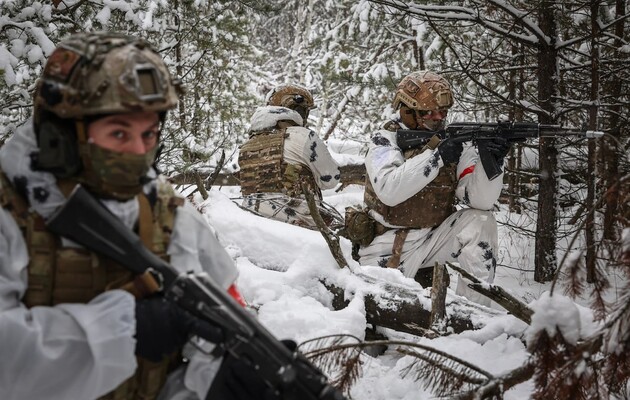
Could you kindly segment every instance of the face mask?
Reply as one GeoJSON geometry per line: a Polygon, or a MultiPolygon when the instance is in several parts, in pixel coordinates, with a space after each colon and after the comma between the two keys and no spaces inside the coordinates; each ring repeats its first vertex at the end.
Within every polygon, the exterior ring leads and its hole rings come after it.
{"type": "Polygon", "coordinates": [[[422,120],[422,125],[427,129],[435,131],[439,130],[444,129],[445,125],[445,121],[443,120],[422,120]]]}
{"type": "Polygon", "coordinates": [[[419,119],[419,124],[423,127],[427,129],[435,131],[444,129],[445,125],[445,121],[447,114],[447,110],[428,111],[420,110],[416,112],[419,119]],[[442,118],[440,119],[434,119],[435,115],[442,118]]]}
{"type": "Polygon", "coordinates": [[[90,143],[81,146],[84,169],[80,179],[83,183],[95,193],[103,196],[120,200],[129,200],[141,192],[142,188],[150,179],[147,174],[154,162],[159,149],[159,145],[144,154],[123,153],[105,149],[90,143]]]}

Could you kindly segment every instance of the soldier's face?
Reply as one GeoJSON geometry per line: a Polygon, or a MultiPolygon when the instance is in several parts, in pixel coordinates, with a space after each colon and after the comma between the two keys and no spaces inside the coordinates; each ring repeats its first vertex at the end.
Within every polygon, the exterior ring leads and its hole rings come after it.
{"type": "Polygon", "coordinates": [[[418,126],[426,128],[432,130],[438,130],[443,128],[445,123],[445,119],[448,113],[447,110],[440,110],[438,111],[418,111],[416,114],[416,121],[418,126]]]}
{"type": "Polygon", "coordinates": [[[90,123],[87,128],[88,139],[91,143],[108,150],[124,153],[139,154],[145,154],[157,146],[159,134],[159,117],[157,113],[153,112],[142,112],[140,113],[116,114],[97,119],[90,123]]]}

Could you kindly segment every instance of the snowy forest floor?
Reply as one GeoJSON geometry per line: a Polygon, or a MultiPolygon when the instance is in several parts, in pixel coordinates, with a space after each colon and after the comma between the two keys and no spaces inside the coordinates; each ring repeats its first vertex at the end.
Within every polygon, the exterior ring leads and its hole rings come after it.
{"type": "MultiPolygon", "coordinates": [[[[320,233],[260,217],[239,208],[234,202],[240,203],[240,187],[213,188],[207,201],[195,194],[194,202],[214,228],[220,240],[234,259],[240,274],[237,283],[247,301],[257,312],[259,320],[280,339],[292,339],[299,343],[322,336],[338,334],[350,334],[364,340],[366,323],[363,299],[356,294],[371,290],[348,269],[340,270],[320,233]],[[344,288],[353,299],[344,310],[335,311],[332,306],[332,298],[322,281],[344,288]]],[[[440,337],[432,340],[382,328],[377,330],[392,339],[421,343],[446,352],[469,362],[495,375],[499,375],[521,365],[528,357],[524,339],[528,325],[497,307],[495,317],[484,321],[481,329],[440,337]]],[[[495,213],[499,224],[500,254],[495,283],[528,303],[537,300],[551,285],[536,283],[533,278],[533,237],[522,234],[522,215],[509,213],[503,207],[495,213]]],[[[377,357],[363,356],[362,374],[350,392],[351,398],[358,400],[432,399],[436,397],[406,369],[415,361],[412,357],[399,354],[391,345],[384,354],[377,357]]],[[[415,281],[404,277],[399,271],[385,269],[375,266],[360,266],[351,259],[351,243],[342,238],[342,248],[352,270],[417,290],[419,298],[430,299],[429,290],[421,288],[415,281]]],[[[343,214],[346,206],[362,202],[363,186],[351,185],[338,193],[333,190],[324,191],[324,199],[343,214]]],[[[533,391],[533,382],[529,381],[514,388],[506,393],[506,399],[528,399],[533,391]]],[[[582,332],[594,329],[592,311],[586,307],[579,307],[582,332]]],[[[451,273],[451,288],[455,288],[457,277],[451,273]]],[[[455,296],[450,289],[448,296],[455,296]]]]}

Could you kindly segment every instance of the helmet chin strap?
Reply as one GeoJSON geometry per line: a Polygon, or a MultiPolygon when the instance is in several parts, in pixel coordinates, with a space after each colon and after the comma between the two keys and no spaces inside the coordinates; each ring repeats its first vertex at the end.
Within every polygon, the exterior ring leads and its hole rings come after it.
{"type": "Polygon", "coordinates": [[[87,127],[85,121],[82,119],[78,120],[75,120],[75,126],[78,144],[83,144],[87,143],[88,139],[87,134],[87,127]]]}

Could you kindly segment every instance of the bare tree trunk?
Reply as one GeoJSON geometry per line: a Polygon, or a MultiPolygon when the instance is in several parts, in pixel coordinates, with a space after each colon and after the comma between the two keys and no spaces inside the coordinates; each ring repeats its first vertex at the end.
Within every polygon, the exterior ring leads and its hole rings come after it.
{"type": "MultiPolygon", "coordinates": [[[[599,92],[599,50],[598,46],[599,34],[599,26],[598,22],[600,1],[593,1],[591,4],[591,77],[591,88],[590,99],[592,104],[589,110],[589,129],[593,130],[597,130],[597,124],[599,92]]],[[[587,282],[592,284],[595,280],[596,257],[595,244],[595,213],[587,213],[585,228],[586,252],[586,262],[587,282]]],[[[590,177],[596,176],[596,145],[595,141],[589,141],[588,146],[588,157],[587,176],[590,177]]],[[[587,179],[587,189],[586,206],[589,210],[595,206],[595,195],[596,187],[594,179],[587,179]]]]}
{"type": "MultiPolygon", "coordinates": [[[[181,24],[181,12],[179,12],[179,0],[175,0],[173,7],[176,12],[174,16],[176,21],[177,26],[176,27],[177,31],[176,38],[177,42],[175,46],[176,60],[176,77],[183,77],[182,59],[181,46],[182,41],[181,24]]],[[[184,101],[178,101],[178,116],[180,124],[180,129],[183,129],[185,125],[186,111],[185,105],[184,101]]]]}
{"type": "Polygon", "coordinates": [[[430,324],[431,328],[441,333],[445,331],[446,327],[444,323],[446,315],[446,297],[448,284],[446,280],[448,276],[445,266],[439,265],[436,261],[433,271],[433,276],[431,292],[431,298],[432,306],[430,318],[430,324]]]}
{"type": "MultiPolygon", "coordinates": [[[[510,152],[510,156],[508,159],[508,170],[511,172],[507,174],[508,190],[508,204],[510,212],[520,212],[520,204],[515,200],[521,196],[521,177],[515,171],[520,168],[522,150],[520,144],[517,143],[510,152]]],[[[524,79],[523,69],[510,69],[509,94],[509,99],[513,101],[521,99],[524,91],[523,85],[524,79]]],[[[512,58],[516,65],[522,65],[524,62],[523,50],[520,44],[514,44],[512,47],[512,58]]],[[[523,121],[523,112],[521,108],[514,106],[510,108],[508,118],[512,121],[523,121]]]]}
{"type": "Polygon", "coordinates": [[[339,104],[336,112],[332,119],[332,122],[326,133],[324,135],[322,139],[327,140],[335,129],[341,118],[345,110],[345,109],[349,102],[349,98],[347,94],[344,94],[344,98],[342,100],[339,104]]]}
{"type": "MultiPolygon", "coordinates": [[[[617,102],[610,107],[608,126],[612,138],[605,138],[600,147],[600,157],[603,167],[602,169],[604,190],[618,186],[614,185],[619,175],[619,164],[620,154],[619,141],[622,136],[622,124],[620,116],[622,111],[621,103],[617,102]]],[[[603,235],[604,239],[611,241],[617,240],[617,235],[615,229],[615,222],[619,206],[619,190],[614,190],[605,200],[605,206],[603,228],[603,235]]],[[[616,7],[615,16],[618,20],[614,27],[615,37],[613,47],[618,50],[623,46],[624,28],[625,18],[621,18],[626,14],[626,0],[616,0],[616,7]]],[[[607,92],[611,94],[611,99],[621,99],[622,92],[623,88],[617,78],[617,73],[608,78],[607,92]]],[[[620,63],[621,65],[627,56],[625,52],[620,51],[616,51],[617,57],[621,58],[620,63]]],[[[618,68],[613,64],[612,69],[618,68]]]]}
{"type": "Polygon", "coordinates": [[[419,46],[417,40],[414,38],[416,38],[418,33],[417,29],[413,29],[412,31],[414,39],[412,42],[413,54],[416,65],[415,67],[419,70],[424,70],[425,68],[425,64],[423,50],[422,46],[419,46]]]}
{"type": "MultiPolygon", "coordinates": [[[[539,165],[540,175],[537,222],[535,246],[535,270],[534,279],[538,282],[547,282],[553,279],[557,268],[556,248],[557,228],[557,181],[556,176],[558,151],[555,145],[555,138],[541,138],[539,142],[539,165]]],[[[540,27],[543,32],[549,39],[549,43],[540,42],[538,50],[538,99],[543,112],[539,113],[539,122],[545,124],[555,124],[555,99],[558,88],[558,56],[556,46],[556,7],[552,0],[542,0],[539,7],[540,27]]]]}

